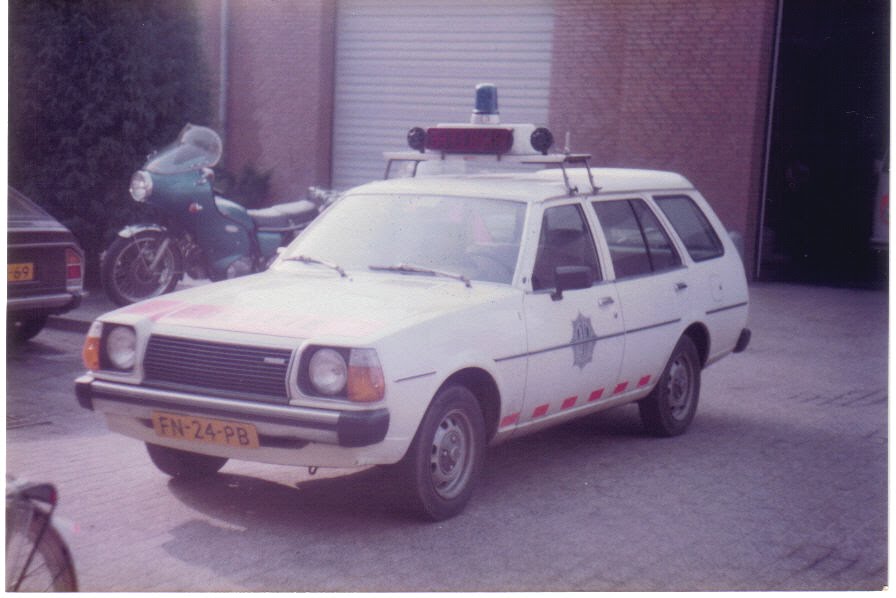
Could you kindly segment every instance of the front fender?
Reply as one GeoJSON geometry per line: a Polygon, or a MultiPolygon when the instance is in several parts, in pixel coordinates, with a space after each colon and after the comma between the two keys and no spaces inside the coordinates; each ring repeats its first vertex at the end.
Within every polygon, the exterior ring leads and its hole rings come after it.
{"type": "Polygon", "coordinates": [[[483,381],[487,378],[494,387],[494,393],[479,394],[481,389],[474,386],[469,387],[483,403],[485,418],[493,441],[501,440],[510,436],[513,427],[500,430],[500,421],[509,414],[519,412],[522,408],[526,376],[526,359],[509,359],[498,362],[486,352],[474,350],[460,352],[451,356],[446,356],[437,367],[417,375],[392,380],[391,386],[396,389],[395,400],[389,405],[392,416],[393,434],[409,445],[417,430],[425,412],[439,389],[453,381],[469,385],[473,381],[483,381]]]}
{"type": "Polygon", "coordinates": [[[117,236],[123,238],[130,238],[142,232],[152,232],[162,234],[168,234],[167,228],[161,225],[154,223],[148,223],[146,224],[137,224],[125,226],[125,227],[118,231],[117,236]]]}

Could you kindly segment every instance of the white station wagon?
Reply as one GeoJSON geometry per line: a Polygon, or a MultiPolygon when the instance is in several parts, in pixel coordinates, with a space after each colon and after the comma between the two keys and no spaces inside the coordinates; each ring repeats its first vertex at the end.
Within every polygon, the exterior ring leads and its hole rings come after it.
{"type": "Polygon", "coordinates": [[[739,252],[700,193],[681,175],[661,171],[588,168],[586,155],[546,153],[550,133],[527,125],[498,125],[490,115],[483,124],[441,125],[408,134],[415,151],[388,155],[389,160],[468,171],[486,162],[537,165],[531,172],[422,175],[374,182],[348,191],[283,252],[267,272],[150,299],[106,314],[93,322],[83,353],[89,372],[75,382],[80,405],[105,414],[110,429],[146,442],[151,460],[169,476],[198,477],[217,472],[229,458],[299,466],[339,468],[394,464],[405,482],[412,508],[435,521],[462,511],[482,471],[486,446],[636,400],[646,429],[660,437],[682,434],[695,416],[703,368],[748,344],[748,290],[739,252]]]}

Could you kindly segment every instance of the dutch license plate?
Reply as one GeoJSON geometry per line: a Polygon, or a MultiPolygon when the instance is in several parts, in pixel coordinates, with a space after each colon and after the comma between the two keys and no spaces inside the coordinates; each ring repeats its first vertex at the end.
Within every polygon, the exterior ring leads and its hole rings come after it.
{"type": "Polygon", "coordinates": [[[245,448],[259,448],[258,434],[254,425],[244,423],[173,414],[161,412],[152,412],[152,419],[153,427],[156,434],[161,437],[171,438],[245,448]]]}
{"type": "Polygon", "coordinates": [[[34,263],[8,263],[8,282],[22,282],[34,280],[34,263]]]}

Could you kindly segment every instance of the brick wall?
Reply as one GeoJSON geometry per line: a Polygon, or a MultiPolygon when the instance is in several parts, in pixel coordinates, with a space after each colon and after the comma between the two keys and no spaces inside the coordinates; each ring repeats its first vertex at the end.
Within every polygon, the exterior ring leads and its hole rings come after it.
{"type": "Polygon", "coordinates": [[[555,0],[555,26],[550,123],[559,141],[567,130],[572,131],[572,150],[594,153],[593,164],[674,170],[687,176],[705,195],[728,228],[744,234],[748,270],[752,270],[760,198],[775,12],[775,0],[555,0]]]}
{"type": "MultiPolygon", "coordinates": [[[[595,165],[667,169],[683,173],[703,192],[728,228],[744,234],[748,270],[752,271],[760,198],[776,0],[554,0],[555,24],[549,123],[562,147],[565,132],[570,130],[572,150],[593,153],[595,165]]],[[[301,196],[310,184],[330,184],[335,42],[335,0],[229,0],[226,138],[226,165],[236,173],[247,163],[261,170],[273,169],[272,202],[301,196]]],[[[203,15],[205,39],[213,72],[218,68],[221,0],[195,0],[203,15]]]]}
{"type": "MultiPolygon", "coordinates": [[[[303,197],[309,185],[329,185],[331,165],[331,133],[333,98],[335,3],[331,0],[227,0],[227,93],[224,134],[226,167],[238,175],[246,164],[260,171],[272,170],[270,202],[279,202],[303,197]]],[[[221,0],[196,0],[205,28],[203,35],[216,84],[220,81],[220,22],[221,0]]]]}

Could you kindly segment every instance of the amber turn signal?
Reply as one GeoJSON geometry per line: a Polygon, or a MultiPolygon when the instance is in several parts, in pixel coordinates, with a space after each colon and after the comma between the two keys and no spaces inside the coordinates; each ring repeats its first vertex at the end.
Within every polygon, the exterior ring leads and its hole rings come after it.
{"type": "Polygon", "coordinates": [[[96,371],[100,369],[100,351],[102,324],[98,322],[93,322],[88,332],[82,351],[82,356],[83,362],[86,368],[91,371],[96,371]]]}
{"type": "Polygon", "coordinates": [[[375,402],[383,399],[385,391],[384,375],[379,360],[375,351],[371,349],[362,350],[354,349],[351,353],[349,366],[347,388],[347,397],[354,402],[375,402]]]}

